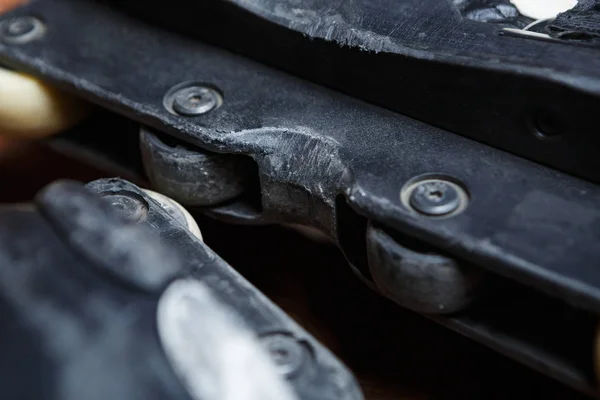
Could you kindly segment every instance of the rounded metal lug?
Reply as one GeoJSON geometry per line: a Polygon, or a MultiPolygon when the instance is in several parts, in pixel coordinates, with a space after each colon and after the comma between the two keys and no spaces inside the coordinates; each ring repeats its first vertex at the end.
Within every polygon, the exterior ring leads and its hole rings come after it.
{"type": "Polygon", "coordinates": [[[384,231],[370,225],[367,231],[367,247],[370,271],[379,290],[386,296],[405,307],[418,312],[430,314],[447,314],[459,311],[466,307],[473,301],[482,282],[482,276],[479,271],[459,265],[455,260],[441,255],[418,252],[404,247],[384,231]]]}
{"type": "Polygon", "coordinates": [[[140,134],[140,146],[145,170],[152,185],[160,192],[183,204],[190,206],[209,206],[221,204],[239,196],[244,192],[248,176],[251,170],[248,160],[240,156],[213,153],[199,149],[191,149],[178,145],[173,147],[167,144],[149,130],[142,128],[140,134]]]}

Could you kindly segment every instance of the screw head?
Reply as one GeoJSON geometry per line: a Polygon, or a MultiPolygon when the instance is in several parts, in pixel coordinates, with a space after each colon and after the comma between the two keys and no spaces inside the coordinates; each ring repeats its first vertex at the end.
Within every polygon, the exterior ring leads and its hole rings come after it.
{"type": "Polygon", "coordinates": [[[126,219],[128,221],[135,223],[142,221],[146,217],[148,210],[148,206],[144,199],[136,194],[131,192],[118,192],[116,193],[109,193],[104,195],[104,198],[109,201],[111,205],[119,211],[126,219]]]}
{"type": "Polygon", "coordinates": [[[461,205],[462,197],[456,185],[442,180],[433,179],[420,182],[413,188],[409,198],[409,203],[412,208],[418,212],[430,216],[442,216],[450,214],[458,210],[461,205]]]}
{"type": "Polygon", "coordinates": [[[187,116],[195,116],[204,114],[218,107],[221,101],[221,97],[217,91],[208,87],[195,85],[177,89],[176,91],[169,95],[166,101],[176,114],[187,116]]]}
{"type": "Polygon", "coordinates": [[[37,18],[29,16],[25,16],[21,17],[17,17],[4,21],[0,25],[0,37],[3,42],[10,44],[20,44],[29,42],[42,36],[45,30],[44,24],[37,18]]]}
{"type": "Polygon", "coordinates": [[[305,357],[305,352],[303,346],[296,339],[289,335],[279,333],[277,334],[273,334],[263,337],[261,340],[271,356],[281,374],[288,377],[292,376],[299,371],[304,363],[305,357]]]}

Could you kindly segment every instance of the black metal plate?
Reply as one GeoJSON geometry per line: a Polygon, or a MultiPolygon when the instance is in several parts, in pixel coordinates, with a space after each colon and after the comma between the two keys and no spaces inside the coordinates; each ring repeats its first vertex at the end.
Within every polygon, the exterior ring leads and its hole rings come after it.
{"type": "MultiPolygon", "coordinates": [[[[137,0],[113,0],[107,2],[135,15],[195,38],[211,42],[319,83],[432,124],[596,182],[600,181],[600,160],[597,156],[600,146],[595,120],[595,112],[600,106],[599,47],[581,46],[582,42],[565,40],[543,41],[503,34],[503,26],[523,27],[517,20],[496,24],[479,22],[463,17],[452,0],[356,0],[346,1],[294,0],[170,1],[168,7],[148,7],[137,0]]],[[[498,0],[466,0],[482,7],[503,2],[498,0]]]]}
{"type": "Polygon", "coordinates": [[[399,115],[335,93],[226,52],[146,25],[94,2],[67,0],[39,1],[19,10],[16,14],[35,14],[47,22],[47,34],[41,40],[24,45],[0,45],[0,60],[41,76],[92,101],[141,122],[213,151],[248,154],[256,160],[260,170],[265,212],[275,212],[280,220],[302,221],[331,231],[335,231],[334,198],[343,194],[358,213],[434,245],[460,258],[542,289],[553,295],[594,310],[600,310],[600,245],[600,188],[590,184],[399,115]],[[448,174],[462,181],[469,190],[472,202],[463,214],[449,219],[435,220],[419,216],[406,209],[399,200],[400,189],[413,176],[432,172],[448,174]],[[162,108],[163,94],[174,85],[189,80],[211,83],[223,91],[225,102],[221,108],[201,117],[189,118],[174,116],[162,108]],[[306,202],[293,204],[298,198],[279,188],[291,188],[305,194],[306,202]]]}

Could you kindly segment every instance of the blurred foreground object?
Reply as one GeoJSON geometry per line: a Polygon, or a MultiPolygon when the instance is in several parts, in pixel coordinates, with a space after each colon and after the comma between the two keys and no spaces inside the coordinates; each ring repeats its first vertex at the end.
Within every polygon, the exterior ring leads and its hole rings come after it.
{"type": "Polygon", "coordinates": [[[340,362],[215,254],[178,220],[178,210],[161,208],[153,198],[133,185],[117,179],[94,181],[85,187],[72,182],[57,182],[43,190],[32,205],[5,206],[0,209],[0,307],[3,317],[0,335],[3,339],[0,363],[0,380],[5,398],[89,399],[282,400],[337,399],[360,400],[362,396],[354,379],[340,362]]]}
{"type": "Polygon", "coordinates": [[[577,0],[510,0],[517,8],[522,15],[532,18],[536,20],[555,18],[558,14],[569,10],[576,6],[578,2],[577,0]]]}
{"type": "MultiPolygon", "coordinates": [[[[28,75],[7,69],[0,64],[0,135],[4,137],[22,138],[26,139],[43,137],[53,135],[72,127],[86,116],[90,107],[84,102],[28,75]]],[[[28,21],[22,20],[18,21],[12,20],[3,21],[0,25],[0,41],[17,44],[25,42],[29,33],[30,40],[34,40],[34,30],[44,30],[43,22],[33,18],[28,21]]],[[[24,0],[0,0],[0,15],[27,2],[24,0]]]]}
{"type": "Polygon", "coordinates": [[[49,136],[66,130],[82,120],[89,113],[89,107],[86,103],[51,86],[37,79],[21,73],[5,69],[0,67],[0,135],[7,137],[20,138],[37,138],[49,136]]]}

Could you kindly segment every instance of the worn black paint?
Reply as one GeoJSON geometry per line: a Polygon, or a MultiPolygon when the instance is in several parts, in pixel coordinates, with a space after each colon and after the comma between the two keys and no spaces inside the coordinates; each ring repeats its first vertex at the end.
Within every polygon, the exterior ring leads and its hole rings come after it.
{"type": "Polygon", "coordinates": [[[600,239],[600,190],[596,186],[399,115],[335,93],[206,45],[152,28],[91,2],[62,0],[36,3],[29,7],[44,16],[50,29],[44,40],[24,46],[1,46],[0,53],[2,60],[38,74],[101,105],[125,114],[132,118],[212,151],[251,155],[259,166],[265,213],[273,212],[280,220],[290,219],[332,229],[334,197],[345,193],[349,203],[358,212],[501,274],[510,276],[596,310],[600,310],[600,274],[596,273],[600,260],[600,248],[595,245],[600,239]],[[473,199],[465,213],[453,218],[433,221],[414,214],[403,207],[399,200],[399,192],[405,182],[414,176],[433,172],[443,173],[461,179],[473,199]],[[193,79],[211,82],[223,91],[225,102],[219,109],[198,118],[176,117],[162,107],[163,94],[177,82],[193,79]],[[302,192],[313,206],[294,208],[293,200],[302,192]],[[294,189],[289,194],[281,189],[286,186],[294,189]]]}
{"type": "MultiPolygon", "coordinates": [[[[26,46],[0,46],[0,61],[39,75],[102,106],[209,151],[251,156],[257,165],[262,198],[260,208],[222,206],[220,216],[254,222],[299,222],[316,226],[339,238],[337,204],[344,199],[359,217],[355,221],[373,220],[443,253],[516,280],[559,299],[595,312],[600,311],[600,206],[600,189],[595,185],[395,113],[334,92],[216,48],[150,26],[93,2],[68,0],[35,3],[19,12],[40,14],[51,28],[44,39],[26,46]],[[399,200],[400,189],[412,178],[430,172],[456,177],[467,189],[472,200],[463,214],[443,220],[426,219],[405,208],[399,200]],[[198,118],[174,116],[164,109],[161,99],[172,86],[185,81],[201,81],[218,87],[225,99],[220,108],[198,118]]],[[[398,76],[406,90],[393,92],[399,102],[437,109],[433,123],[444,125],[446,116],[461,118],[452,121],[485,133],[488,142],[494,138],[516,146],[534,159],[572,165],[573,171],[598,171],[594,137],[578,136],[581,130],[564,127],[575,134],[542,142],[555,147],[545,147],[532,129],[538,106],[579,93],[560,110],[575,117],[569,121],[587,128],[596,106],[596,84],[589,66],[576,65],[578,78],[565,83],[566,71],[542,77],[540,67],[500,63],[487,70],[476,68],[461,56],[426,57],[423,48],[404,56],[381,52],[357,50],[355,42],[345,43],[358,59],[377,60],[376,64],[390,70],[360,69],[369,82],[402,70],[393,62],[400,60],[447,89],[433,91],[416,76],[398,76]],[[519,87],[537,99],[531,113],[519,107],[509,107],[520,95],[519,87]],[[460,99],[463,92],[482,104],[474,108],[460,99]],[[444,82],[436,81],[441,67],[455,78],[444,82]],[[421,93],[409,102],[400,93],[421,93]],[[528,134],[513,129],[523,122],[528,134]],[[470,111],[460,113],[454,107],[470,111]]],[[[339,241],[346,254],[355,253],[360,261],[366,253],[354,241],[339,241]],[[353,249],[344,248],[344,243],[353,243],[353,249]]],[[[544,55],[566,67],[550,47],[544,55]]],[[[523,63],[528,44],[512,56],[523,63]]],[[[352,239],[365,238],[362,221],[352,239]]],[[[373,90],[391,87],[384,79],[373,90]]],[[[591,49],[583,48],[581,58],[590,56],[591,49]]],[[[341,78],[356,77],[340,69],[341,78]]],[[[379,40],[360,43],[384,46],[379,40]]],[[[353,94],[370,99],[359,90],[353,94]]],[[[429,45],[442,45],[434,40],[429,45]]]]}
{"type": "MultiPolygon", "coordinates": [[[[113,0],[107,2],[136,16],[195,38],[219,45],[297,75],[451,131],[594,181],[600,182],[600,160],[597,156],[600,147],[595,120],[595,110],[600,109],[600,48],[575,46],[569,41],[554,43],[502,35],[502,26],[524,26],[512,23],[498,24],[475,21],[450,0],[351,0],[333,1],[311,0],[262,0],[202,1],[172,0],[167,7],[147,7],[137,0],[113,0]],[[541,142],[531,127],[531,118],[538,112],[552,112],[565,127],[565,134],[556,142],[541,142]]],[[[488,3],[508,3],[500,1],[473,0],[466,6],[481,9],[488,3]]]]}

